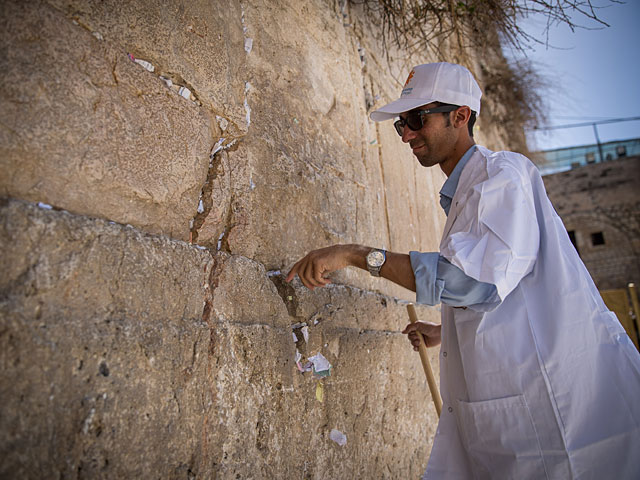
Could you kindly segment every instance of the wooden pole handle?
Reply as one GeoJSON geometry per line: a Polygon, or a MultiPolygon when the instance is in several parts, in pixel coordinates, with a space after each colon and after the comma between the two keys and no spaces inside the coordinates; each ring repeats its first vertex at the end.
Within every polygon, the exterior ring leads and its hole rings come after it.
{"type": "MultiPolygon", "coordinates": [[[[419,334],[419,352],[423,369],[425,373],[430,392],[432,397],[437,414],[440,416],[442,408],[442,401],[439,393],[437,384],[434,377],[428,357],[427,350],[423,337],[419,334]]],[[[416,311],[413,304],[407,304],[407,310],[409,315],[410,323],[414,323],[418,321],[416,311]]]]}

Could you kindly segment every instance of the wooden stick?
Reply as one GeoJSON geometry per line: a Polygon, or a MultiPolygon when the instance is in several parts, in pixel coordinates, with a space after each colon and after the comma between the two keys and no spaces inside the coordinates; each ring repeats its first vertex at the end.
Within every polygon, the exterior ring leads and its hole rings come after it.
{"type": "MultiPolygon", "coordinates": [[[[638,297],[635,285],[634,283],[629,283],[628,286],[629,294],[631,298],[635,319],[635,328],[640,332],[640,302],[638,301],[638,297]]],[[[639,343],[640,342],[640,338],[638,338],[639,343]]]]}
{"type": "MultiPolygon", "coordinates": [[[[420,343],[419,348],[419,352],[422,364],[437,414],[440,416],[442,408],[442,401],[439,393],[437,384],[434,377],[428,357],[427,350],[424,339],[420,333],[419,338],[420,343]]],[[[409,315],[410,323],[414,323],[418,321],[416,311],[413,304],[407,304],[407,310],[409,315]]]]}

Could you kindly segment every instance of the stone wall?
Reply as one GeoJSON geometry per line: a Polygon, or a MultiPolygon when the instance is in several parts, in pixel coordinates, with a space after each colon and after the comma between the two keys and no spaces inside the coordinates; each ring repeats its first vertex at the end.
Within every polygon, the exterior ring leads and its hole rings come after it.
{"type": "MultiPolygon", "coordinates": [[[[358,242],[400,251],[437,249],[444,218],[436,199],[444,174],[419,167],[390,125],[369,122],[369,110],[396,97],[411,65],[439,59],[399,57],[382,53],[373,27],[359,9],[347,3],[251,0],[246,2],[170,1],[13,0],[0,3],[0,171],[0,240],[2,247],[0,290],[0,405],[0,478],[416,478],[425,466],[437,422],[417,356],[399,332],[408,321],[402,299],[413,299],[412,293],[351,269],[337,274],[331,287],[310,293],[296,281],[285,285],[282,273],[310,249],[334,243],[358,242]],[[332,365],[331,376],[317,379],[297,369],[296,351],[301,364],[320,351],[332,365]],[[347,436],[343,447],[329,438],[334,428],[347,436]]],[[[507,134],[481,118],[478,141],[504,147],[507,134]]],[[[437,308],[420,308],[421,319],[439,321],[437,308]]],[[[498,59],[497,52],[484,52],[471,66],[498,59]]]]}
{"type": "MultiPolygon", "coordinates": [[[[407,321],[404,306],[387,297],[346,286],[334,286],[314,294],[305,289],[283,286],[280,278],[270,278],[260,262],[221,252],[214,254],[162,236],[147,235],[134,228],[42,208],[15,199],[1,204],[2,280],[0,353],[2,365],[0,432],[0,478],[377,478],[417,477],[426,460],[428,439],[434,435],[434,416],[419,363],[398,329],[407,321]],[[296,347],[305,358],[321,351],[333,366],[330,377],[317,380],[295,368],[296,347]],[[300,336],[297,346],[292,339],[292,323],[308,322],[308,343],[300,336]],[[328,438],[334,428],[347,436],[347,444],[341,447],[328,438]]],[[[422,318],[433,318],[431,310],[423,309],[422,318]]]]}
{"type": "Polygon", "coordinates": [[[575,244],[582,259],[599,289],[626,289],[628,283],[640,283],[640,196],[638,192],[638,181],[640,177],[640,157],[628,157],[602,163],[591,164],[560,173],[549,175],[543,177],[549,196],[566,227],[575,237],[575,244]]]}

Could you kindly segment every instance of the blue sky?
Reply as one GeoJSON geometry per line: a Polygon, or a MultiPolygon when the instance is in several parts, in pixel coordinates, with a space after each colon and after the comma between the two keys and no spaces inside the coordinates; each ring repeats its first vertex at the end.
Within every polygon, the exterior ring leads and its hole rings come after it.
{"type": "MultiPolygon", "coordinates": [[[[527,55],[550,84],[543,92],[550,106],[549,125],[562,125],[611,118],[640,116],[640,0],[627,0],[625,4],[613,4],[604,0],[595,0],[594,5],[611,5],[597,11],[598,16],[611,26],[602,29],[594,22],[576,15],[573,21],[593,29],[576,29],[573,33],[567,25],[558,25],[550,28],[549,43],[555,48],[536,45],[527,55]]],[[[542,150],[568,146],[591,144],[596,142],[592,126],[528,133],[529,149],[542,150]]],[[[640,121],[597,125],[601,142],[640,137],[640,121]]],[[[544,23],[539,19],[532,18],[523,23],[526,32],[544,40],[544,23]]]]}

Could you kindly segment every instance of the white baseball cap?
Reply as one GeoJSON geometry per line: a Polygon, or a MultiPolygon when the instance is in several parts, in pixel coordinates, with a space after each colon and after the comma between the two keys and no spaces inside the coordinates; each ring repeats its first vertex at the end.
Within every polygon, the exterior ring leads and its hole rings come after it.
{"type": "Polygon", "coordinates": [[[442,62],[419,65],[412,69],[403,88],[400,99],[394,101],[371,113],[370,118],[377,122],[395,118],[400,114],[433,102],[439,102],[461,106],[469,106],[478,116],[480,112],[480,101],[482,93],[470,70],[460,65],[442,62]]]}

